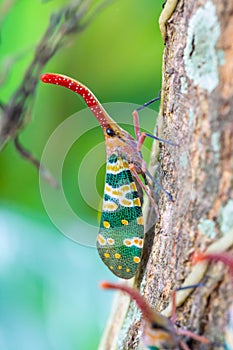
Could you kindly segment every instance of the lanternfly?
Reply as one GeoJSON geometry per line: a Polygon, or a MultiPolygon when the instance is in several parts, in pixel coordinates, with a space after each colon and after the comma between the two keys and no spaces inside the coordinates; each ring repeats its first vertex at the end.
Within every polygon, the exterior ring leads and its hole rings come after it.
{"type": "Polygon", "coordinates": [[[97,248],[100,256],[103,261],[114,274],[121,278],[128,279],[134,276],[141,258],[143,244],[144,228],[141,204],[141,188],[143,188],[156,208],[156,205],[147,187],[140,179],[139,174],[145,179],[148,174],[145,163],[141,154],[141,147],[146,136],[152,137],[158,140],[162,140],[154,136],[140,132],[137,111],[133,114],[137,141],[128,133],[117,125],[111,118],[93,94],[88,88],[77,81],[63,75],[47,73],[41,76],[42,82],[63,86],[82,96],[90,109],[98,120],[104,132],[107,156],[106,177],[101,221],[99,233],[97,237],[97,248]]]}

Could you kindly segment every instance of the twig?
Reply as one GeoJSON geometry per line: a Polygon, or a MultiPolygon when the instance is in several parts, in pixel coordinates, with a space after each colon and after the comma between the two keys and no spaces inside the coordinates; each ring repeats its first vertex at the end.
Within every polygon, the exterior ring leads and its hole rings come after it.
{"type": "MultiPolygon", "coordinates": [[[[93,20],[97,13],[114,0],[104,0],[97,6],[93,6],[94,0],[75,0],[67,5],[56,13],[51,15],[49,24],[45,32],[35,50],[34,58],[27,69],[20,85],[9,100],[4,106],[0,112],[0,151],[9,140],[16,140],[15,144],[17,147],[17,136],[20,131],[26,124],[26,115],[28,114],[28,110],[32,107],[33,99],[42,69],[58,50],[63,47],[70,35],[76,33],[83,31],[89,23],[93,20]]],[[[26,158],[34,164],[38,169],[38,164],[34,157],[28,156],[26,158]]],[[[28,150],[26,155],[29,155],[28,150]]]]}

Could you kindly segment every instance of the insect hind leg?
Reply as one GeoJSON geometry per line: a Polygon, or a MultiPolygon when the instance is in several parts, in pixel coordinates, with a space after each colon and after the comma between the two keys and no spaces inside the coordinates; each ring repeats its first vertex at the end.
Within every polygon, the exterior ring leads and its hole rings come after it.
{"type": "MultiPolygon", "coordinates": [[[[164,189],[164,188],[159,181],[154,178],[146,168],[145,172],[146,174],[155,185],[163,192],[168,196],[169,200],[173,202],[174,201],[172,196],[171,193],[164,189]]],[[[149,184],[148,182],[149,186],[152,186],[149,184]]]]}

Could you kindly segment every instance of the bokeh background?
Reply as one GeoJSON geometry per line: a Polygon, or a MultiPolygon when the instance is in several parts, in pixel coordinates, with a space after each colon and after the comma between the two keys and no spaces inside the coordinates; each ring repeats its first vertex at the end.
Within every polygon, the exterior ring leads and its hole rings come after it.
{"type": "MultiPolygon", "coordinates": [[[[0,155],[0,350],[52,349],[57,350],[97,349],[106,320],[110,310],[113,293],[99,290],[98,284],[102,280],[116,280],[101,262],[95,249],[78,244],[61,234],[53,224],[47,214],[41,199],[38,174],[34,167],[19,156],[12,144],[8,144],[0,155]]],[[[141,104],[158,95],[161,83],[161,64],[163,45],[158,26],[158,20],[162,7],[162,1],[147,0],[143,1],[127,0],[118,0],[100,12],[83,32],[72,36],[69,42],[47,65],[43,71],[58,72],[77,78],[91,89],[101,102],[119,102],[141,104]]],[[[0,101],[6,103],[20,83],[24,73],[33,56],[33,50],[47,27],[50,15],[68,2],[60,0],[41,1],[37,0],[16,0],[6,15],[0,14],[1,35],[0,48],[0,72],[1,78],[0,101]]],[[[39,83],[34,103],[31,112],[31,121],[19,136],[22,144],[40,158],[47,141],[54,130],[68,117],[84,107],[83,101],[73,94],[64,89],[39,83]]],[[[104,141],[100,128],[95,128],[81,138],[72,147],[64,163],[63,176],[64,191],[71,206],[82,218],[85,226],[81,228],[88,236],[88,228],[85,223],[98,222],[98,212],[86,204],[79,190],[77,178],[80,161],[95,145],[104,141]]],[[[88,172],[84,182],[88,191],[89,181],[95,181],[100,197],[103,191],[105,170],[104,165],[91,177],[88,172]]],[[[8,1],[0,0],[1,6],[8,1]]]]}

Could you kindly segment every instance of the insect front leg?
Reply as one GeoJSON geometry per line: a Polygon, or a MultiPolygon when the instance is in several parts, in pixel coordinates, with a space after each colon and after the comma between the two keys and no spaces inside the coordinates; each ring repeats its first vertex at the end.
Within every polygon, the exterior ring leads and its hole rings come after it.
{"type": "MultiPolygon", "coordinates": [[[[134,111],[132,114],[134,119],[134,127],[137,140],[137,151],[141,153],[142,146],[147,136],[161,142],[174,146],[178,146],[177,145],[169,141],[165,140],[153,135],[143,132],[141,134],[140,128],[138,115],[138,111],[142,109],[148,105],[149,104],[159,99],[160,97],[160,93],[159,96],[152,100],[148,102],[134,111]]],[[[137,174],[140,173],[140,174],[144,173],[144,175],[146,174],[151,180],[157,186],[167,195],[170,201],[173,201],[172,195],[167,191],[163,188],[159,181],[158,181],[152,177],[152,176],[147,169],[146,162],[142,159],[140,160],[142,161],[141,168],[142,172],[138,172],[137,170],[137,174]]],[[[155,191],[154,190],[153,186],[149,183],[148,184],[149,187],[151,192],[155,191]]],[[[146,176],[144,176],[144,179],[146,179],[146,176]]],[[[140,183],[140,186],[144,188],[140,183]]]]}
{"type": "Polygon", "coordinates": [[[138,151],[141,151],[142,146],[146,137],[149,137],[161,142],[168,144],[172,146],[177,146],[177,144],[176,144],[164,139],[162,139],[154,135],[143,132],[144,133],[141,133],[139,138],[138,141],[138,151]]]}
{"type": "Polygon", "coordinates": [[[132,114],[134,122],[134,126],[135,134],[138,141],[139,139],[141,134],[139,121],[138,112],[136,109],[132,114]]]}
{"type": "Polygon", "coordinates": [[[160,90],[158,96],[149,101],[145,103],[141,106],[136,109],[132,114],[134,122],[134,126],[135,134],[138,141],[139,139],[141,134],[140,129],[139,119],[138,114],[139,111],[145,108],[151,104],[159,100],[160,100],[161,96],[161,92],[160,90]]]}
{"type": "MultiPolygon", "coordinates": [[[[146,137],[149,137],[161,142],[174,146],[177,146],[177,144],[171,142],[160,138],[154,135],[148,133],[142,132],[141,134],[140,127],[138,114],[138,110],[139,110],[145,107],[149,103],[153,103],[150,101],[148,102],[139,108],[134,111],[132,113],[134,121],[134,128],[136,137],[138,142],[137,145],[137,150],[140,151],[141,151],[141,149],[146,137]]],[[[156,99],[152,100],[153,102],[159,98],[161,97],[157,97],[156,99]]]]}

